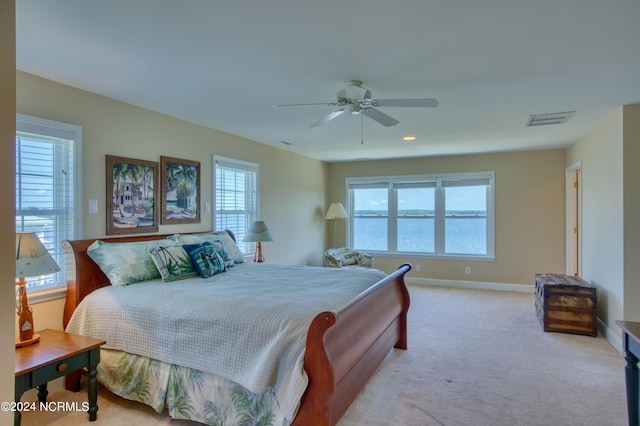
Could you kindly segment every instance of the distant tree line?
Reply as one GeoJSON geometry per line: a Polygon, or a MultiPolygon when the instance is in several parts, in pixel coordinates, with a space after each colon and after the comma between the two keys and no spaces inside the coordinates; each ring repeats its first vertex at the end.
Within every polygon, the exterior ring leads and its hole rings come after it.
{"type": "MultiPolygon", "coordinates": [[[[435,216],[435,210],[421,209],[402,209],[398,211],[398,216],[435,216]]],[[[486,210],[447,210],[445,213],[446,216],[486,216],[486,210]]],[[[388,216],[388,210],[357,210],[353,213],[358,216],[388,216]]]]}

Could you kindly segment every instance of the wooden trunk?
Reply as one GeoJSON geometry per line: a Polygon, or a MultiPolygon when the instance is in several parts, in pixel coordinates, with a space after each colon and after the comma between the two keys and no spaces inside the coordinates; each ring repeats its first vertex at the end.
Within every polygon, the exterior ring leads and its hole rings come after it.
{"type": "Polygon", "coordinates": [[[535,290],[536,294],[536,310],[538,318],[545,332],[560,332],[593,336],[597,336],[597,301],[596,288],[581,278],[560,274],[536,274],[535,290]]]}

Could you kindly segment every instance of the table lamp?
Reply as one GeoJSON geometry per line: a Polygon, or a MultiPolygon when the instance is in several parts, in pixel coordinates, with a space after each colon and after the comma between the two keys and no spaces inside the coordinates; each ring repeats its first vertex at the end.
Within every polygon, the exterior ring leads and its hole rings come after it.
{"type": "Polygon", "coordinates": [[[262,247],[261,243],[264,241],[274,241],[264,221],[257,221],[253,222],[248,231],[245,235],[243,242],[256,242],[256,250],[253,261],[260,263],[264,262],[264,258],[262,252],[262,247]]]}
{"type": "Polygon", "coordinates": [[[34,328],[32,310],[27,301],[26,277],[31,277],[51,274],[61,270],[55,261],[39,239],[37,235],[32,232],[16,232],[16,276],[18,280],[16,284],[19,286],[19,293],[17,303],[17,314],[19,318],[19,338],[16,338],[16,347],[20,347],[30,345],[39,341],[40,336],[34,333],[34,328]]]}
{"type": "Polygon", "coordinates": [[[342,203],[332,203],[327,211],[326,216],[325,214],[325,219],[330,220],[334,220],[333,226],[332,239],[332,245],[334,244],[335,240],[336,219],[344,219],[349,217],[342,203]]]}

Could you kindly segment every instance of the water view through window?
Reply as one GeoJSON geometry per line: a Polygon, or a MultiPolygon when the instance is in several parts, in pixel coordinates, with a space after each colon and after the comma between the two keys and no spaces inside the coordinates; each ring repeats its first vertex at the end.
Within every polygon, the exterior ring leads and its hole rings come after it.
{"type": "Polygon", "coordinates": [[[434,179],[416,182],[393,182],[383,186],[379,183],[372,184],[373,188],[367,188],[365,184],[354,185],[350,190],[352,209],[351,219],[353,247],[364,250],[431,254],[436,255],[490,255],[490,250],[488,238],[489,226],[488,221],[489,179],[471,179],[465,176],[457,177],[455,179],[443,180],[434,179]]]}

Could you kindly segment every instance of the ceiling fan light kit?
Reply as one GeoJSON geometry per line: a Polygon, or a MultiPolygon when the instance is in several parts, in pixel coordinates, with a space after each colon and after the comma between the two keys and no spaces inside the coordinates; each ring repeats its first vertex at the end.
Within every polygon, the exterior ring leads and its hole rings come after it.
{"type": "Polygon", "coordinates": [[[352,80],[347,83],[345,88],[338,90],[335,102],[310,103],[300,104],[291,104],[275,105],[279,107],[321,105],[337,106],[341,108],[336,110],[310,125],[311,128],[321,126],[336,118],[346,112],[356,115],[362,114],[387,127],[393,126],[399,123],[399,121],[374,107],[407,107],[411,108],[420,107],[432,108],[438,106],[438,100],[431,98],[401,99],[372,99],[372,95],[370,90],[362,86],[363,82],[358,80],[352,80]]]}

